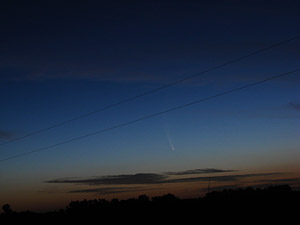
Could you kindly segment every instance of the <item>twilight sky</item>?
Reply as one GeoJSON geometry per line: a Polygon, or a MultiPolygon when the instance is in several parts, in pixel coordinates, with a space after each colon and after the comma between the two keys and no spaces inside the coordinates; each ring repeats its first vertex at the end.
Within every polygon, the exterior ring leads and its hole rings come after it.
{"type": "Polygon", "coordinates": [[[0,2],[0,102],[0,204],[9,203],[15,210],[46,210],[64,206],[71,200],[99,198],[121,198],[136,197],[140,194],[158,195],[170,192],[180,197],[193,197],[205,194],[209,180],[212,188],[255,186],[286,183],[295,188],[300,188],[299,144],[300,126],[300,72],[165,114],[75,141],[9,160],[1,161],[7,158],[66,141],[163,111],[300,68],[300,38],[291,41],[258,54],[126,103],[20,140],[14,139],[97,110],[107,106],[152,90],[172,82],[206,70],[299,35],[299,1],[97,1],[5,1],[0,2]]]}

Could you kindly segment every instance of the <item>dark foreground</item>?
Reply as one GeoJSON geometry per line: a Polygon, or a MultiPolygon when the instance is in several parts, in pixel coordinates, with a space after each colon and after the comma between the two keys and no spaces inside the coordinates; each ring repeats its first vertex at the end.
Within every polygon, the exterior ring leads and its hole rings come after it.
{"type": "Polygon", "coordinates": [[[299,224],[300,212],[300,192],[291,190],[289,186],[285,185],[283,186],[275,186],[264,189],[256,189],[250,188],[234,190],[226,190],[208,193],[205,197],[201,198],[187,199],[180,199],[171,194],[150,198],[145,195],[142,195],[135,199],[121,200],[116,199],[109,201],[102,199],[78,201],[73,201],[64,209],[47,213],[21,212],[13,212],[8,205],[2,207],[5,212],[0,215],[0,222],[11,222],[18,221],[23,222],[27,221],[34,222],[76,222],[83,221],[86,223],[90,221],[97,224],[104,223],[117,223],[132,222],[141,224],[167,222],[183,222],[186,224],[224,222],[233,222],[241,224],[260,224],[264,222],[268,224],[272,222],[280,222],[284,224],[299,224]]]}

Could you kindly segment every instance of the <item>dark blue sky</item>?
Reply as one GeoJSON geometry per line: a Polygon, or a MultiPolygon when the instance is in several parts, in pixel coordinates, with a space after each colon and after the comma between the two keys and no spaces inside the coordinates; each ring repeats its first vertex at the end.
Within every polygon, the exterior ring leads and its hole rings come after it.
{"type": "MultiPolygon", "coordinates": [[[[299,27],[300,18],[298,1],[52,1],[2,1],[0,9],[1,46],[0,55],[0,140],[4,142],[53,125],[148,91],[168,83],[211,68],[215,66],[293,37],[300,34],[299,27]]],[[[62,201],[79,197],[74,192],[64,195],[75,189],[72,185],[44,183],[49,180],[70,177],[108,176],[121,174],[156,173],[204,168],[215,168],[228,170],[285,171],[299,173],[300,169],[297,165],[299,157],[299,73],[253,87],[164,115],[54,148],[1,163],[0,167],[1,187],[0,195],[5,196],[4,201],[15,203],[18,208],[38,208],[45,204],[59,205],[62,201]],[[37,202],[30,201],[25,196],[31,196],[37,202]]],[[[300,40],[296,39],[285,44],[219,69],[136,100],[31,137],[0,146],[0,159],[20,154],[120,124],[263,79],[299,68],[300,40]]],[[[169,189],[184,196],[184,189],[191,197],[196,189],[180,184],[169,189]]],[[[167,191],[160,186],[147,188],[162,192],[167,191]]],[[[132,197],[137,194],[130,186],[132,197]]]]}

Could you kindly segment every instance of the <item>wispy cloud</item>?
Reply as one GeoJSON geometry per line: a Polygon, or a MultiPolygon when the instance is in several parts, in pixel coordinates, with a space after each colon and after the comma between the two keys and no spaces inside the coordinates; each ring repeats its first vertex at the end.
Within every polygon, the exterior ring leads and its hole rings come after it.
{"type": "MultiPolygon", "coordinates": [[[[144,191],[153,190],[153,188],[149,189],[150,188],[132,187],[111,187],[107,188],[105,187],[106,188],[102,188],[86,189],[82,189],[69,191],[68,193],[96,193],[101,195],[110,194],[114,194],[125,193],[129,192],[144,191]]],[[[159,188],[154,188],[157,189],[159,188]]]]}
{"type": "Polygon", "coordinates": [[[231,172],[235,172],[237,170],[226,170],[210,168],[206,168],[204,169],[196,169],[183,171],[175,172],[167,172],[164,174],[171,175],[185,175],[200,174],[217,173],[231,172]]]}
{"type": "Polygon", "coordinates": [[[299,186],[300,184],[300,178],[298,177],[294,178],[290,178],[282,179],[268,179],[260,180],[260,182],[262,182],[266,184],[274,184],[279,185],[284,184],[288,184],[292,186],[295,185],[299,186]]]}
{"type": "Polygon", "coordinates": [[[0,139],[9,139],[13,137],[14,136],[13,133],[6,131],[0,130],[0,139]]]}
{"type": "Polygon", "coordinates": [[[300,110],[300,104],[291,102],[291,103],[288,104],[288,107],[293,110],[300,110]]]}
{"type": "MultiPolygon", "coordinates": [[[[141,71],[124,71],[119,69],[111,68],[97,68],[93,69],[87,68],[81,68],[77,69],[73,68],[65,69],[67,68],[55,68],[57,69],[48,68],[47,70],[41,69],[34,71],[22,71],[22,72],[12,69],[9,75],[0,77],[0,81],[37,81],[60,80],[90,80],[95,81],[118,82],[132,83],[141,82],[160,83],[165,82],[168,80],[166,77],[155,74],[151,72],[141,71]]],[[[0,73],[1,71],[1,64],[0,66],[0,73]]],[[[5,71],[2,73],[6,74],[5,71]]]]}
{"type": "MultiPolygon", "coordinates": [[[[284,179],[280,178],[273,178],[275,177],[268,179],[257,179],[254,184],[244,183],[243,182],[230,184],[228,185],[217,185],[213,184],[210,186],[210,190],[213,191],[221,191],[225,189],[232,189],[243,188],[251,186],[253,188],[264,188],[275,185],[288,185],[294,190],[300,190],[300,179],[299,177],[293,178],[288,178],[284,179]]],[[[206,192],[208,188],[204,187],[199,189],[203,192],[206,192]]],[[[278,175],[281,173],[276,173],[278,174],[267,174],[267,176],[274,175],[278,175]]],[[[266,176],[265,174],[259,174],[261,175],[256,177],[266,176]]],[[[236,177],[238,181],[242,177],[236,177]]],[[[245,175],[248,176],[250,175],[245,175]]]]}
{"type": "Polygon", "coordinates": [[[137,173],[139,174],[127,175],[112,175],[97,177],[95,177],[87,179],[59,179],[48,181],[46,182],[49,183],[70,183],[78,184],[99,185],[111,185],[132,184],[153,184],[160,183],[165,180],[168,176],[162,174],[148,173],[137,173]]]}
{"type": "Polygon", "coordinates": [[[278,175],[281,173],[257,173],[255,174],[250,174],[234,175],[218,176],[200,177],[183,178],[167,180],[164,182],[169,183],[183,183],[192,182],[209,181],[228,182],[233,181],[238,181],[245,178],[253,177],[270,176],[274,175],[278,175]]]}

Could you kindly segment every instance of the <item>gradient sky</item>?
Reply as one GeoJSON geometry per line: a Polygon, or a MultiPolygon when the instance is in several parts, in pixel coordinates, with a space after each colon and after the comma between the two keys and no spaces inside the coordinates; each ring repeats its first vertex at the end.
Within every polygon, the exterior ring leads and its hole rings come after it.
{"type": "MultiPolygon", "coordinates": [[[[2,1],[0,9],[1,44],[0,57],[0,142],[4,142],[96,110],[161,86],[299,35],[300,7],[299,1],[279,1],[61,1],[2,1]]],[[[300,123],[300,72],[262,84],[156,117],[39,152],[0,163],[0,204],[9,203],[15,210],[46,210],[64,206],[71,200],[99,198],[119,198],[136,197],[140,194],[158,195],[170,192],[182,197],[196,197],[206,192],[209,178],[212,188],[233,187],[287,183],[296,188],[300,187],[299,147],[300,123]]],[[[266,78],[300,68],[300,38],[246,59],[127,103],[44,132],[0,146],[0,160],[91,133],[207,97],[266,78]]]]}

